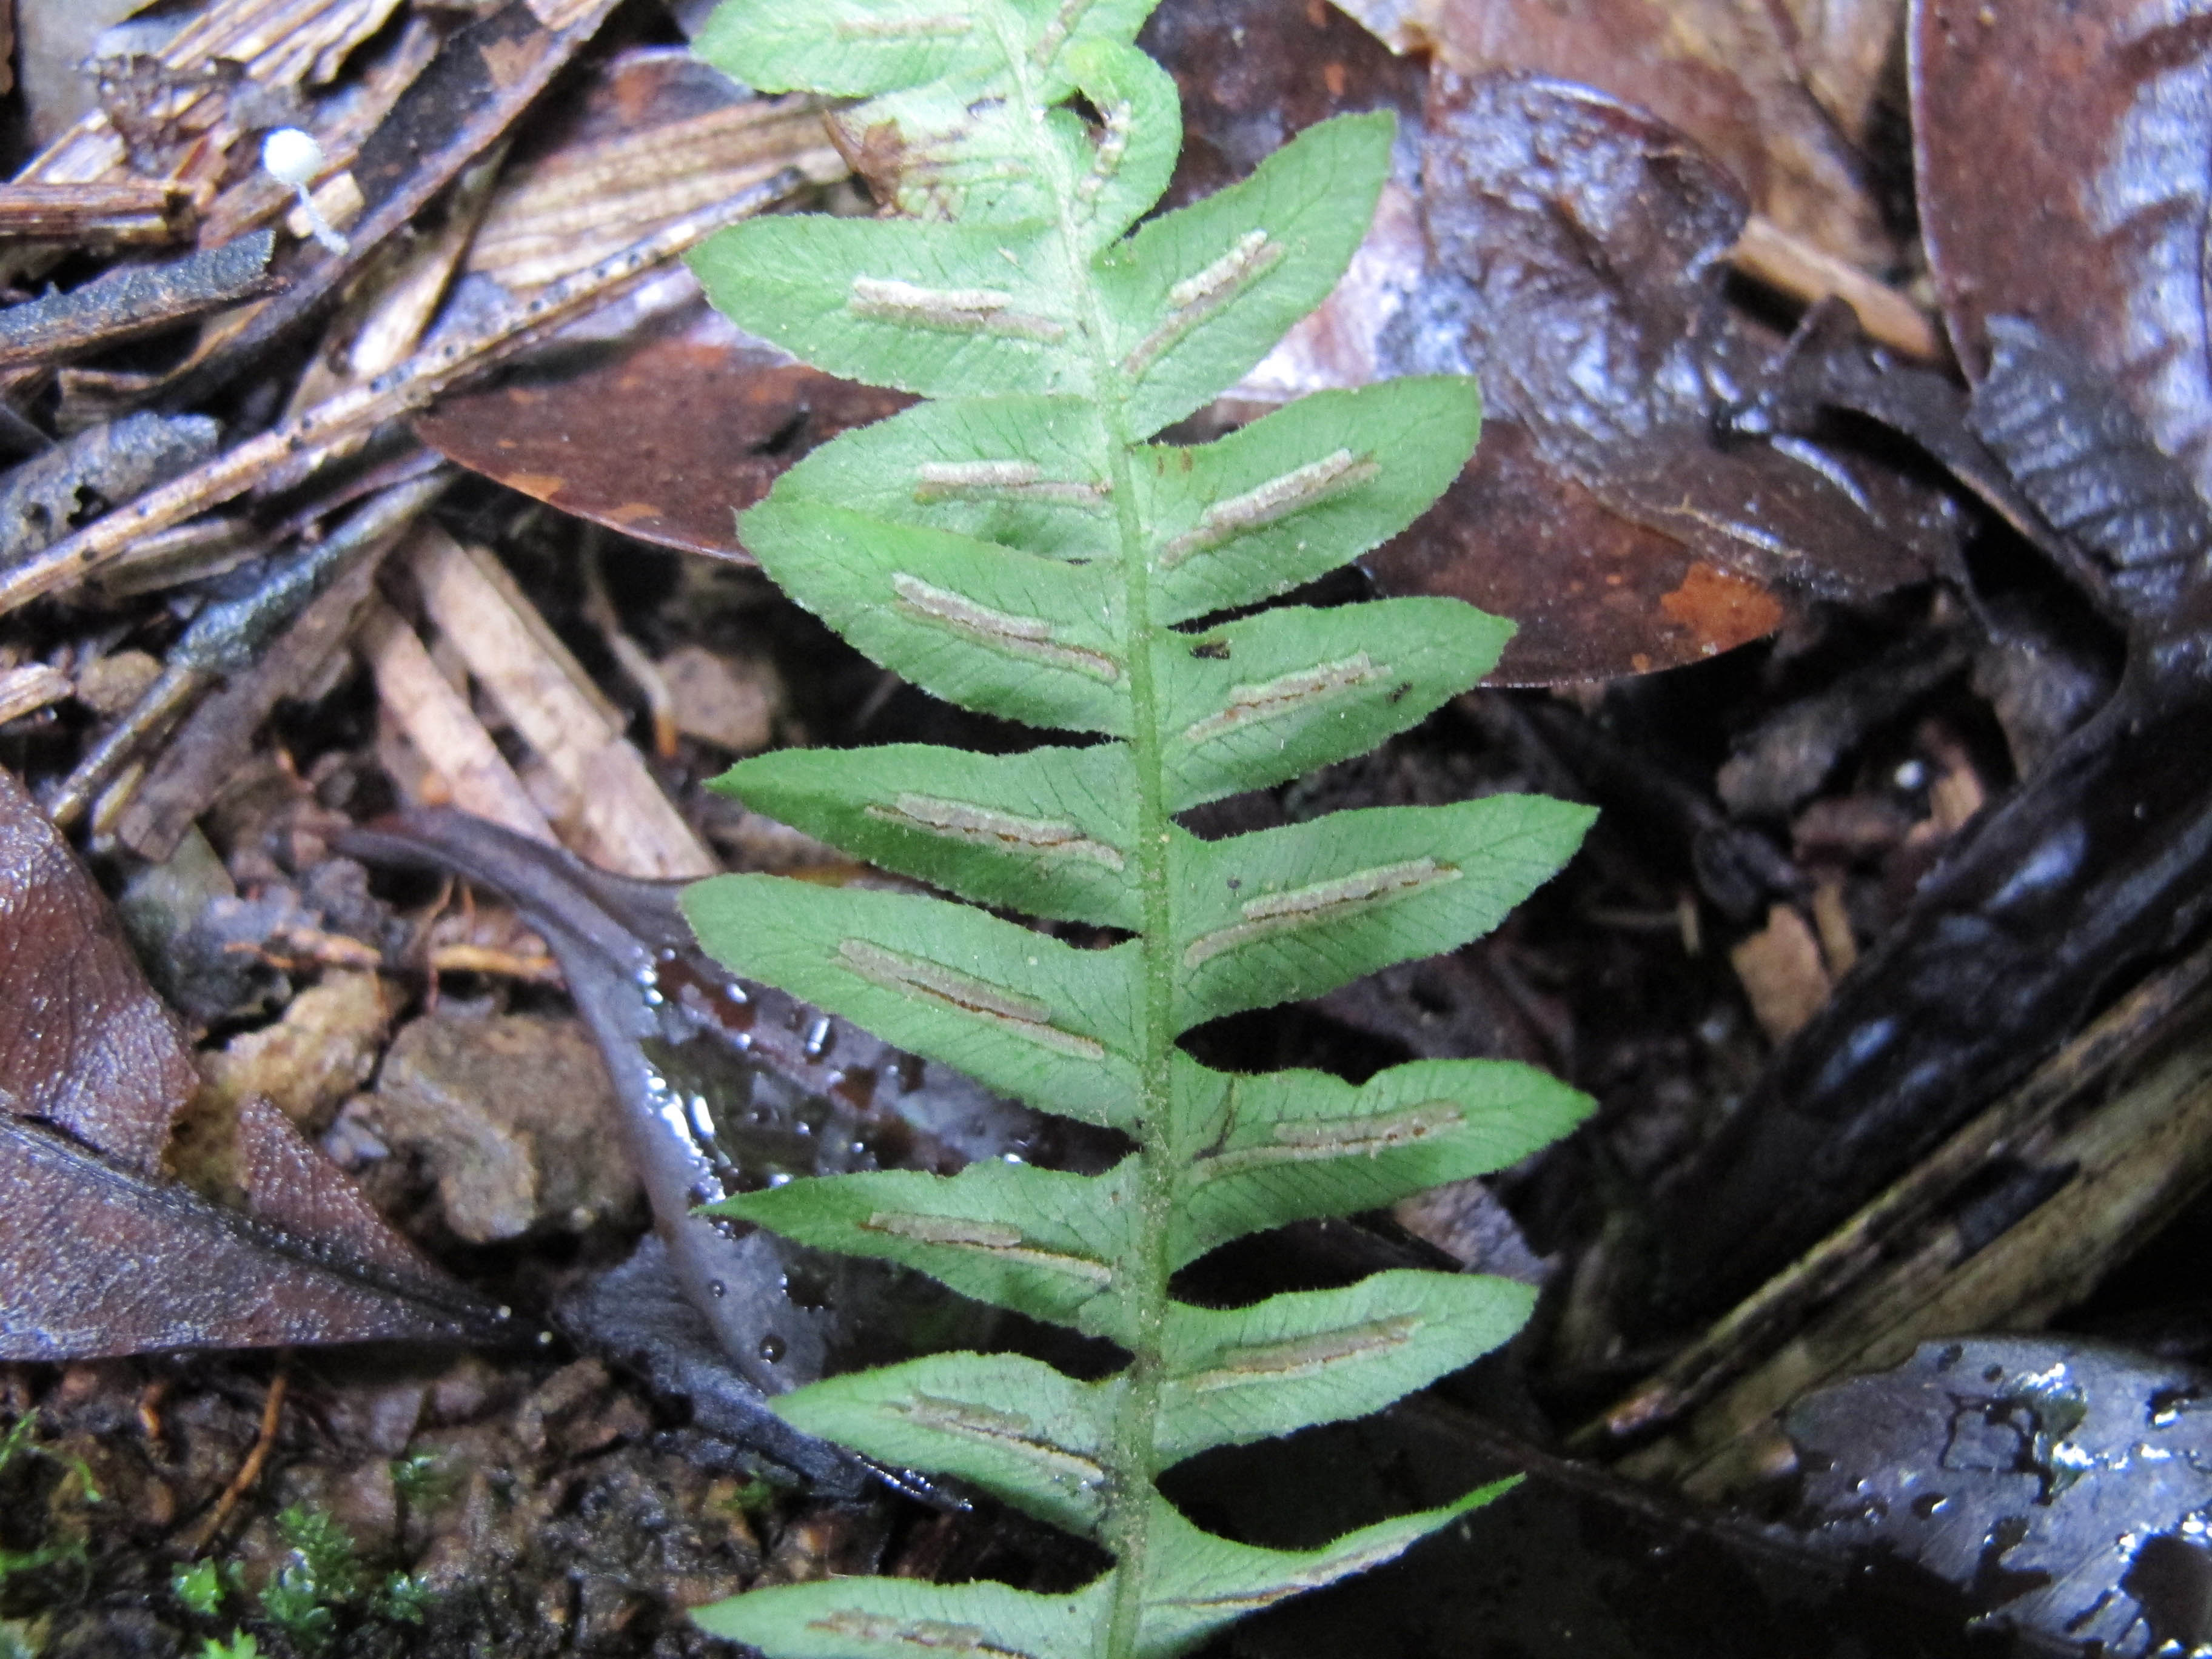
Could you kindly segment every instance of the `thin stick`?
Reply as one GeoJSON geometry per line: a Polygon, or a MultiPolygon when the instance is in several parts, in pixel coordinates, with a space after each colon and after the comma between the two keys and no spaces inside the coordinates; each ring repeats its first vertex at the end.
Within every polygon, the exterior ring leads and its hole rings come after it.
{"type": "Polygon", "coordinates": [[[612,299],[658,267],[732,222],[750,216],[796,192],[806,181],[798,169],[790,168],[715,207],[677,221],[604,261],[507,307],[479,328],[418,352],[386,374],[340,393],[76,532],[0,579],[0,615],[118,562],[125,562],[136,541],[244,494],[289,456],[364,432],[425,405],[459,382],[534,345],[582,314],[612,299]]]}
{"type": "Polygon", "coordinates": [[[1947,344],[1934,322],[1903,294],[1833,255],[1754,215],[1747,222],[1729,259],[1741,272],[1808,305],[1830,295],[1840,297],[1856,313],[1863,330],[1875,342],[1921,362],[1942,364],[1948,357],[1947,344]]]}
{"type": "Polygon", "coordinates": [[[187,1555],[197,1556],[210,1546],[222,1531],[234,1510],[258,1481],[275,1443],[289,1382],[289,1353],[281,1355],[266,1394],[257,1437],[242,1464],[185,1548],[187,1555]]]}

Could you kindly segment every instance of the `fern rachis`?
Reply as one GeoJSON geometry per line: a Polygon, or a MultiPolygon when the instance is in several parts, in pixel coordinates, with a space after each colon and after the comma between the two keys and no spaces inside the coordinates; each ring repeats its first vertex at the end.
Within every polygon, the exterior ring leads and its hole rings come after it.
{"type": "Polygon", "coordinates": [[[1176,1040],[1208,1018],[1318,994],[1387,963],[1452,949],[1489,927],[1573,850],[1588,814],[1534,797],[1353,812],[1211,843],[1180,828],[1177,813],[1364,750],[1468,686],[1493,662],[1509,627],[1449,599],[1242,611],[1338,566],[1410,522],[1454,477],[1474,443],[1478,403],[1470,382],[1417,379],[1307,398],[1212,445],[1176,448],[1148,441],[1226,387],[1329,290],[1359,240],[1388,166],[1389,118],[1348,117],[1309,130],[1238,186],[1130,230],[1162,193],[1181,141],[1172,82],[1131,45],[1151,0],[732,0],[700,40],[703,54],[753,85],[868,100],[836,117],[851,132],[895,136],[904,220],[775,219],[728,231],[695,261],[712,298],[740,323],[831,371],[899,386],[934,400],[826,447],[791,471],[743,528],[769,574],[857,646],[926,689],[974,708],[1104,740],[999,757],[916,746],[761,757],[724,781],[753,807],[979,903],[1116,931],[1120,943],[1084,949],[951,901],[728,876],[695,887],[686,902],[703,943],[725,961],[1050,1111],[1124,1131],[1137,1150],[1097,1178],[993,1163],[945,1178],[896,1170],[794,1182],[721,1207],[807,1244],[898,1261],[973,1297],[1117,1342],[1129,1363],[1090,1384],[1016,1355],[945,1354],[810,1386],[778,1402],[796,1424],[892,1462],[953,1474],[1106,1547],[1115,1565],[1073,1595],[863,1578],[753,1593],[701,1612],[702,1624],[791,1657],[950,1652],[1094,1659],[1179,1653],[1243,1613],[1386,1559],[1485,1496],[1357,1531],[1316,1552],[1265,1551],[1201,1533],[1159,1497],[1153,1475],[1195,1452],[1372,1411],[1497,1346],[1526,1316],[1523,1289],[1475,1276],[1401,1273],[1220,1311],[1171,1298],[1170,1273],[1227,1239],[1298,1218],[1360,1210],[1504,1164],[1572,1127],[1584,1103],[1541,1074],[1500,1063],[1421,1061],[1355,1087],[1314,1073],[1235,1077],[1200,1066],[1176,1040]]]}

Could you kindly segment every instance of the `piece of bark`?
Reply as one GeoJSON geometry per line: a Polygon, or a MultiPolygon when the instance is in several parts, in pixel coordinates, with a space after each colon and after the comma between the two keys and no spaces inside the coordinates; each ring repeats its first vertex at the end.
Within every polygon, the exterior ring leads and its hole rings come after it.
{"type": "MultiPolygon", "coordinates": [[[[458,263],[477,231],[506,151],[504,145],[495,145],[492,155],[462,173],[445,204],[444,220],[434,234],[393,249],[394,257],[370,269],[331,325],[293,390],[285,416],[293,419],[336,394],[395,368],[416,349],[446,295],[458,263]]],[[[275,471],[260,489],[264,495],[286,490],[329,463],[358,451],[367,438],[359,435],[306,452],[275,471]]]]}
{"type": "Polygon", "coordinates": [[[529,603],[489,555],[432,530],[417,538],[408,551],[408,564],[430,617],[495,702],[538,754],[572,799],[584,852],[611,869],[641,877],[696,877],[715,872],[720,866],[667,799],[615,715],[565,650],[558,647],[529,603]]]}
{"type": "Polygon", "coordinates": [[[295,245],[282,264],[291,285],[190,368],[170,392],[185,404],[200,399],[260,358],[266,347],[318,313],[378,246],[397,234],[474,159],[500,138],[612,10],[615,0],[591,0],[566,9],[567,21],[558,28],[544,26],[525,0],[511,2],[448,36],[434,61],[405,90],[383,122],[364,140],[349,168],[366,204],[343,253],[311,242],[295,245]]]}
{"type": "Polygon", "coordinates": [[[158,485],[209,459],[221,444],[220,423],[204,415],[165,416],[143,412],[88,430],[15,467],[0,483],[0,571],[44,550],[82,522],[158,485]]]}
{"type": "Polygon", "coordinates": [[[580,275],[498,313],[480,326],[418,352],[398,368],[328,400],[306,414],[281,424],[67,537],[20,568],[0,574],[0,614],[125,560],[139,540],[244,494],[267,478],[283,462],[309,445],[325,445],[425,406],[447,388],[539,342],[580,314],[597,307],[724,226],[766,208],[789,193],[800,180],[788,171],[750,193],[684,220],[580,275]]]}
{"type": "Polygon", "coordinates": [[[807,98],[764,99],[752,95],[686,53],[662,49],[628,56],[603,70],[579,100],[585,134],[508,170],[465,261],[469,272],[490,276],[511,293],[538,288],[581,269],[677,216],[732,195],[785,166],[796,166],[816,185],[842,179],[848,168],[826,137],[819,102],[807,98]],[[592,118],[610,104],[621,112],[617,121],[592,118]]]}
{"type": "Polygon", "coordinates": [[[0,238],[53,241],[70,246],[165,245],[178,241],[189,234],[192,216],[189,194],[172,180],[129,179],[98,182],[51,184],[31,182],[0,185],[0,238]]]}
{"type": "Polygon", "coordinates": [[[1741,1472],[1745,1435],[1826,1377],[1897,1362],[1923,1338],[1973,1329],[2029,1328],[2072,1301],[2212,1179],[2212,1049],[2203,1021],[2212,988],[2212,947],[2160,973],[2091,1024],[2027,1080],[1968,1122],[1889,1188],[1721,1318],[1658,1372],[1577,1434],[1583,1445],[1626,1444],[1668,1425],[1674,1436],[1641,1453],[1639,1468],[1679,1474],[1709,1461],[1720,1484],[1741,1472]]]}
{"type": "Polygon", "coordinates": [[[360,626],[357,642],[374,676],[380,700],[445,784],[453,805],[530,838],[555,845],[552,828],[475,716],[465,698],[446,679],[412,629],[383,601],[371,599],[360,626]]]}
{"type": "MultiPolygon", "coordinates": [[[[56,822],[65,829],[172,720],[221,678],[247,670],[277,633],[360,558],[381,553],[444,487],[447,477],[434,470],[395,485],[356,513],[333,532],[275,565],[251,592],[205,607],[169,652],[161,675],[123,720],[104,735],[45,803],[56,822]]],[[[111,793],[103,801],[102,820],[124,803],[111,793]]]]}
{"type": "Polygon", "coordinates": [[[33,663],[0,672],[0,726],[70,696],[73,686],[68,676],[44,663],[33,663]]]}
{"type": "Polygon", "coordinates": [[[123,267],[70,292],[33,300],[0,311],[0,369],[43,367],[116,346],[252,298],[270,288],[269,264],[276,244],[273,233],[264,231],[161,265],[123,267]]]}
{"type": "Polygon", "coordinates": [[[194,711],[161,753],[112,826],[118,841],[152,863],[166,863],[190,827],[248,759],[261,728],[279,702],[296,694],[325,668],[333,654],[340,650],[372,594],[382,556],[380,553],[360,560],[305,609],[251,669],[240,674],[194,711]]]}

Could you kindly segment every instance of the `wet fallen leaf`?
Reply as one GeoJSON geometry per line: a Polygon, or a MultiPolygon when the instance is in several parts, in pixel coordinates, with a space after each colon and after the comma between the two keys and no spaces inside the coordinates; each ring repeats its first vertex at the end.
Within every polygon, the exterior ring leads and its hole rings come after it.
{"type": "Polygon", "coordinates": [[[1510,684],[1646,672],[1708,656],[1773,630],[1806,598],[1863,598],[1926,576],[1946,555],[1949,532],[1936,501],[1861,458],[1808,444],[1718,441],[1718,417],[1764,371],[1769,348],[1722,308],[1723,263],[1747,210],[1728,177],[1682,133],[1588,88],[1510,74],[1462,79],[1445,73],[1435,84],[1424,157],[1423,210],[1435,262],[1393,330],[1401,371],[1443,368],[1477,373],[1492,406],[1482,447],[1446,505],[1366,562],[1388,590],[1456,593],[1523,622],[1494,680],[1510,684]]]}
{"type": "Polygon", "coordinates": [[[146,983],[108,907],[61,837],[12,775],[0,769],[0,1004],[10,1011],[0,1025],[0,1104],[16,1115],[42,1119],[144,1173],[156,1166],[174,1116],[198,1082],[178,1022],[146,983]]]}
{"type": "Polygon", "coordinates": [[[2212,1637],[2212,1552],[2203,1542],[2201,1516],[2212,1499],[2212,1437],[2203,1409],[2209,1379],[2191,1368],[2070,1338],[2016,1338],[1926,1344],[1896,1370],[1841,1382],[1801,1401],[1787,1419],[1806,1477],[1799,1528],[1829,1550],[1882,1553],[1916,1565],[1967,1591],[1989,1624],[2043,1631],[2115,1659],[2197,1650],[2212,1637]]]}
{"type": "Polygon", "coordinates": [[[1487,420],[1474,459],[1423,520],[1364,562],[1388,592],[1449,594],[1516,621],[1517,630],[1490,684],[1536,685],[1643,673],[1701,659],[1773,633],[1790,613],[1774,587],[1705,561],[1674,538],[1617,514],[1596,495],[1547,461],[1522,426],[1496,416],[1487,420]]]}
{"type": "Polygon", "coordinates": [[[1377,18],[1396,39],[1431,47],[1439,64],[1462,76],[1515,70],[1584,84],[1644,109],[1686,135],[1729,171],[1765,217],[1844,259],[1880,267],[1893,262],[1898,249],[1885,231],[1853,140],[1864,134],[1877,81],[1898,27],[1898,0],[1830,8],[1806,0],[1787,9],[1742,0],[1429,0],[1391,7],[1377,18]]]}
{"type": "Polygon", "coordinates": [[[1344,12],[1319,0],[1169,0],[1149,20],[1138,44],[1175,76],[1182,106],[1184,143],[1167,199],[1175,205],[1203,197],[1241,179],[1295,133],[1330,115],[1389,108],[1401,123],[1401,182],[1411,182],[1428,70],[1419,59],[1399,58],[1344,12]]]}
{"type": "MultiPolygon", "coordinates": [[[[356,1259],[335,1261],[305,1235],[258,1222],[200,1199],[188,1188],[117,1164],[33,1122],[0,1118],[0,1177],[10,1197],[0,1236],[0,1354],[12,1360],[53,1360],[216,1346],[254,1346],[386,1340],[483,1340],[501,1332],[502,1321],[441,1277],[356,1259]]],[[[336,1219],[330,1187],[281,1154],[262,1166],[283,1188],[292,1214],[336,1219]]]]}

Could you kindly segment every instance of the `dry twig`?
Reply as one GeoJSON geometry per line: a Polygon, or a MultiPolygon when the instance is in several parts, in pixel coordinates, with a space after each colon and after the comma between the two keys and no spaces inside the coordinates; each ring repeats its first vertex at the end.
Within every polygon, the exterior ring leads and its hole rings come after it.
{"type": "Polygon", "coordinates": [[[725,226],[760,211],[794,192],[805,181],[796,169],[788,169],[740,197],[678,221],[599,264],[501,310],[485,324],[417,353],[396,369],[335,397],[90,524],[0,578],[0,615],[127,560],[138,540],[244,494],[294,454],[357,435],[425,405],[459,382],[531,348],[725,226]]]}

